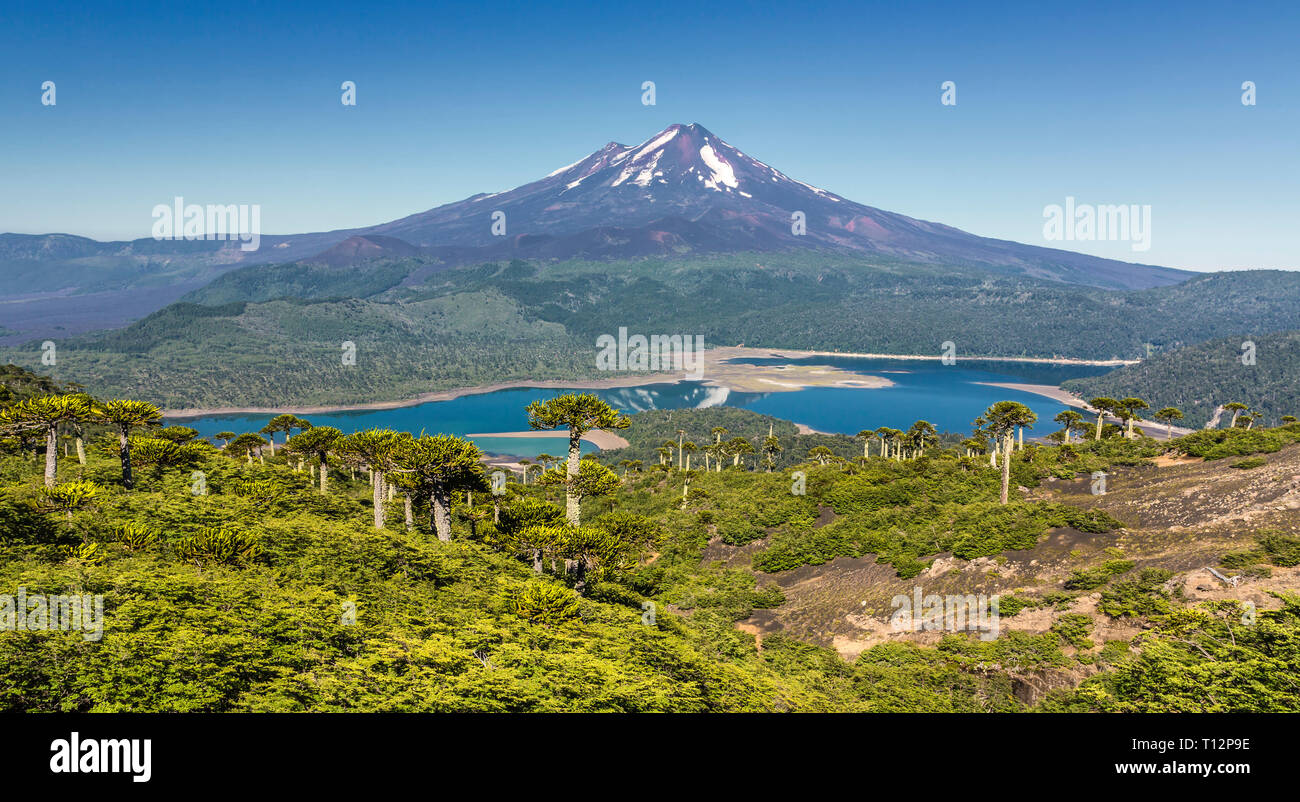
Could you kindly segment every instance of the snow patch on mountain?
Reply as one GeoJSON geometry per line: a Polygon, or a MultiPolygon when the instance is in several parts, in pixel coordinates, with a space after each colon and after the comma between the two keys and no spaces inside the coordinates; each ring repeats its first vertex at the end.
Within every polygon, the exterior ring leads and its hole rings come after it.
{"type": "Polygon", "coordinates": [[[712,171],[712,179],[705,181],[706,186],[713,189],[719,189],[719,184],[732,188],[738,188],[739,184],[731,165],[718,156],[711,145],[705,144],[699,151],[701,158],[712,171]]]}

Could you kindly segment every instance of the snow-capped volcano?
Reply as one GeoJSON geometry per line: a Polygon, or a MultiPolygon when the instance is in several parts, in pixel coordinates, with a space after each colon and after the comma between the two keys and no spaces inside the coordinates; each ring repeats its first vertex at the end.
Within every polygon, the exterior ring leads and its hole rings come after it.
{"type": "Polygon", "coordinates": [[[695,229],[695,237],[708,240],[708,249],[737,236],[730,249],[770,248],[783,242],[791,246],[799,245],[792,215],[797,211],[823,222],[821,231],[809,225],[810,244],[844,245],[833,229],[853,226],[852,213],[862,209],[829,192],[804,184],[741,152],[700,125],[674,124],[636,146],[611,142],[577,162],[508,192],[477,196],[377,227],[371,231],[428,246],[493,246],[501,241],[491,231],[491,212],[504,211],[507,236],[571,237],[593,229],[641,230],[650,239],[683,249],[698,245],[682,229],[695,229]]]}
{"type": "MultiPolygon", "coordinates": [[[[596,181],[611,188],[628,185],[638,187],[685,185],[724,193],[735,192],[745,198],[755,198],[755,192],[769,194],[774,184],[778,188],[793,181],[772,167],[746,155],[697,124],[684,125],[674,124],[647,141],[631,147],[612,142],[582,161],[552,173],[548,177],[563,176],[566,180],[566,191],[578,187],[594,175],[600,174],[596,181]]],[[[841,199],[823,190],[795,181],[798,185],[837,202],[841,199]]]]}
{"type": "Polygon", "coordinates": [[[800,181],[734,147],[699,124],[674,124],[635,146],[611,142],[582,159],[533,182],[505,192],[478,195],[382,225],[344,233],[394,237],[430,249],[455,262],[511,256],[547,258],[618,258],[710,252],[810,249],[872,253],[905,260],[989,266],[990,270],[1100,286],[1139,287],[1179,282],[1189,275],[1182,271],[1141,266],[1064,251],[984,238],[950,227],[870,207],[800,181]],[[492,225],[504,213],[505,235],[492,225]]]}

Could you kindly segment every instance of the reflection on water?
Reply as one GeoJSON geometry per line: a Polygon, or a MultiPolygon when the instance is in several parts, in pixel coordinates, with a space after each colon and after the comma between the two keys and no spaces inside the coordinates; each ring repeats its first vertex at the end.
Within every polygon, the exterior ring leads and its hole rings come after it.
{"type": "MultiPolygon", "coordinates": [[[[997,400],[1014,400],[1026,404],[1040,416],[1035,430],[1046,433],[1058,427],[1050,421],[1064,406],[1043,396],[984,385],[979,382],[1057,384],[1069,378],[1102,374],[1112,368],[962,360],[950,367],[936,361],[885,360],[827,356],[798,360],[776,359],[735,360],[753,364],[826,364],[884,377],[895,383],[892,387],[869,389],[820,387],[788,392],[743,393],[693,382],[669,383],[591,390],[613,406],[629,413],[658,409],[704,408],[724,405],[743,408],[808,425],[819,431],[853,434],[862,429],[884,426],[905,429],[918,419],[930,420],[941,431],[969,431],[971,421],[997,400]]],[[[537,388],[520,388],[386,410],[340,412],[306,415],[315,425],[332,425],[346,432],[377,426],[407,431],[458,434],[520,431],[528,429],[525,407],[531,401],[551,398],[569,391],[537,388]]],[[[539,453],[561,454],[567,446],[565,437],[547,438],[477,438],[485,452],[534,457],[539,453]]],[[[215,416],[181,421],[207,437],[224,430],[240,433],[259,430],[272,415],[215,416]]]]}

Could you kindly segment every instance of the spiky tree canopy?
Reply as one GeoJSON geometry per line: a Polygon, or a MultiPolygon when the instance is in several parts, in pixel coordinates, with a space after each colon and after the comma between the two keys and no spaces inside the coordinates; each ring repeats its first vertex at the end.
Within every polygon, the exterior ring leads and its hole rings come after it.
{"type": "Polygon", "coordinates": [[[529,404],[527,410],[530,428],[540,430],[553,429],[563,427],[568,428],[572,434],[579,436],[595,429],[621,429],[629,427],[629,420],[593,393],[562,395],[546,401],[536,401],[529,404]]]}
{"type": "Polygon", "coordinates": [[[487,488],[486,475],[482,464],[483,454],[472,442],[448,435],[423,435],[401,444],[392,455],[394,481],[421,496],[463,490],[483,490],[487,488]]]}
{"type": "Polygon", "coordinates": [[[1000,436],[1004,436],[1011,432],[1017,427],[1032,428],[1032,424],[1037,420],[1037,415],[1026,406],[1018,402],[1010,401],[1000,401],[989,407],[983,416],[987,422],[988,429],[993,433],[1000,436]]]}
{"type": "Polygon", "coordinates": [[[102,421],[124,429],[156,423],[162,419],[161,411],[154,405],[147,402],[132,400],[112,400],[100,405],[95,411],[95,417],[102,421]]]}
{"type": "Polygon", "coordinates": [[[335,427],[324,426],[309,428],[289,438],[285,447],[292,452],[313,456],[323,462],[327,460],[329,452],[336,447],[343,436],[342,432],[335,427]]]}

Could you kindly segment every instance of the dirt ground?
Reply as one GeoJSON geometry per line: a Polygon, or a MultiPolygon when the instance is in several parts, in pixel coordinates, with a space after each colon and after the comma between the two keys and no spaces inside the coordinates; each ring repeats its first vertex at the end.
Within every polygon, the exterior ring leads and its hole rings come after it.
{"type": "MultiPolygon", "coordinates": [[[[1207,462],[1197,459],[1161,459],[1156,464],[1117,469],[1107,478],[1107,494],[1092,495],[1090,478],[1048,482],[1024,494],[1031,498],[1060,501],[1107,512],[1126,524],[1125,529],[1103,534],[1090,534],[1067,528],[1051,530],[1034,549],[1008,552],[967,562],[945,554],[935,555],[932,567],[914,579],[899,579],[890,565],[878,565],[874,556],[843,558],[778,574],[757,573],[759,585],[776,583],[788,598],[779,608],[757,611],[737,627],[758,636],[780,631],[832,648],[849,661],[877,643],[898,639],[935,643],[944,633],[896,631],[890,623],[895,595],[912,596],[918,586],[924,595],[1037,594],[1061,589],[1072,571],[1096,566],[1120,553],[1140,568],[1160,567],[1176,574],[1167,586],[1194,602],[1215,599],[1251,600],[1258,609],[1275,609],[1280,603],[1266,591],[1300,591],[1300,568],[1273,568],[1270,578],[1243,577],[1231,587],[1208,572],[1226,552],[1252,547],[1260,530],[1273,529],[1294,536],[1300,534],[1300,444],[1266,456],[1265,466],[1243,470],[1230,467],[1240,457],[1207,462]]],[[[1091,636],[1098,649],[1108,640],[1129,640],[1140,632],[1139,624],[1095,613],[1100,591],[1076,598],[1068,609],[1033,608],[999,620],[1000,629],[1042,633],[1063,613],[1092,614],[1096,628],[1091,636]]],[[[764,541],[732,548],[716,540],[708,546],[703,559],[746,568],[764,541]]],[[[830,520],[826,510],[819,525],[830,520]]],[[[1236,573],[1218,569],[1230,578],[1236,573]]]]}

